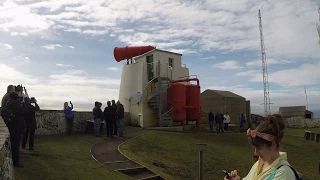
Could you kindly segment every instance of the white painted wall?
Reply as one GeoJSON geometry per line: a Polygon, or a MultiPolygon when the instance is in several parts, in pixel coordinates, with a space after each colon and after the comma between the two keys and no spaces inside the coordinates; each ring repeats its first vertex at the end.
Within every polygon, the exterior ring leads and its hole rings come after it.
{"type": "MultiPolygon", "coordinates": [[[[120,102],[124,105],[125,112],[130,112],[131,120],[131,124],[138,124],[142,127],[151,127],[156,125],[157,123],[153,116],[154,116],[154,112],[148,107],[146,85],[147,87],[148,82],[146,57],[153,54],[154,70],[154,77],[156,77],[157,68],[156,63],[159,59],[161,64],[169,63],[169,58],[173,58],[173,65],[172,80],[182,79],[186,78],[178,78],[180,77],[189,76],[189,69],[181,66],[181,55],[162,51],[155,50],[135,58],[136,63],[123,66],[119,94],[119,98],[120,102]],[[138,105],[135,99],[136,92],[139,91],[142,95],[141,101],[138,105]],[[131,99],[130,101],[124,99],[127,97],[131,99]],[[141,116],[139,121],[139,113],[141,116]]],[[[161,74],[167,73],[167,70],[164,65],[161,65],[161,74]]],[[[191,84],[187,82],[183,84],[191,84]]],[[[171,72],[168,70],[169,74],[171,72]]]]}

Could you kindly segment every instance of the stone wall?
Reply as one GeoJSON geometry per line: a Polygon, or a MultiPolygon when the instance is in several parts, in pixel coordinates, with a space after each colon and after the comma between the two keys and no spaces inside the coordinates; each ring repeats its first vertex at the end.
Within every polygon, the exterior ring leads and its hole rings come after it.
{"type": "Polygon", "coordinates": [[[319,128],[320,126],[320,119],[306,119],[303,117],[293,117],[289,118],[285,118],[284,120],[287,126],[287,127],[292,128],[306,128],[304,127],[311,128],[319,128]]]}
{"type": "MultiPolygon", "coordinates": [[[[61,134],[66,133],[67,127],[67,125],[64,113],[62,110],[40,110],[40,111],[36,113],[37,127],[35,134],[38,135],[61,134]]],[[[92,119],[92,112],[79,112],[73,111],[74,115],[74,119],[73,132],[84,132],[86,127],[87,121],[92,119]]]]}
{"type": "Polygon", "coordinates": [[[8,130],[1,117],[0,118],[0,179],[7,180],[14,180],[13,163],[12,164],[11,151],[11,147],[10,143],[9,134],[8,130]]]}

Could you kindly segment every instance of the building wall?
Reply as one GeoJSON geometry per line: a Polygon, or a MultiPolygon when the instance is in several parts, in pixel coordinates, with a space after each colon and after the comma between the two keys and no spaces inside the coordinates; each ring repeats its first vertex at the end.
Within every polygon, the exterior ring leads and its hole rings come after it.
{"type": "Polygon", "coordinates": [[[141,76],[147,71],[144,71],[144,63],[142,62],[137,62],[137,63],[126,65],[123,66],[122,71],[120,87],[119,92],[119,99],[122,104],[123,104],[125,112],[129,112],[130,114],[131,119],[130,120],[132,125],[139,125],[139,114],[142,112],[141,107],[141,103],[138,104],[136,100],[136,93],[139,92],[141,93],[142,97],[145,95],[142,87],[144,82],[143,83],[144,76],[141,76]]]}
{"type": "Polygon", "coordinates": [[[11,151],[11,148],[9,134],[8,130],[1,117],[0,118],[0,179],[10,180],[14,180],[14,175],[11,151]]]}
{"type": "MultiPolygon", "coordinates": [[[[215,114],[219,111],[224,114],[226,112],[228,112],[230,116],[231,124],[235,124],[239,125],[239,116],[242,111],[245,115],[247,113],[246,104],[246,100],[243,98],[225,97],[213,92],[207,91],[209,92],[201,93],[201,106],[203,113],[204,111],[204,115],[202,118],[202,123],[208,123],[208,115],[210,111],[211,108],[214,114],[215,114]]],[[[246,125],[247,123],[249,121],[246,121],[246,125]]]]}

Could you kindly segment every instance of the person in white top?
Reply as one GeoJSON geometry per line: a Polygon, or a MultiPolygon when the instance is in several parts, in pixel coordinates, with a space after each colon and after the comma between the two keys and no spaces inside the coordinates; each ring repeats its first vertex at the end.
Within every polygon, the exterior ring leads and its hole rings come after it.
{"type": "Polygon", "coordinates": [[[227,131],[228,131],[228,125],[230,122],[230,117],[227,111],[226,114],[224,116],[224,122],[223,120],[224,124],[224,130],[227,131]]]}

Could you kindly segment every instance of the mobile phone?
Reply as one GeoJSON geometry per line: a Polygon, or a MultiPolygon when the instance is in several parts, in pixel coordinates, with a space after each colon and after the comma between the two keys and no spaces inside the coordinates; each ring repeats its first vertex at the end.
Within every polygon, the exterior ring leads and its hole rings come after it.
{"type": "Polygon", "coordinates": [[[227,179],[231,178],[230,177],[228,172],[224,170],[223,169],[224,174],[225,174],[227,179]]]}

